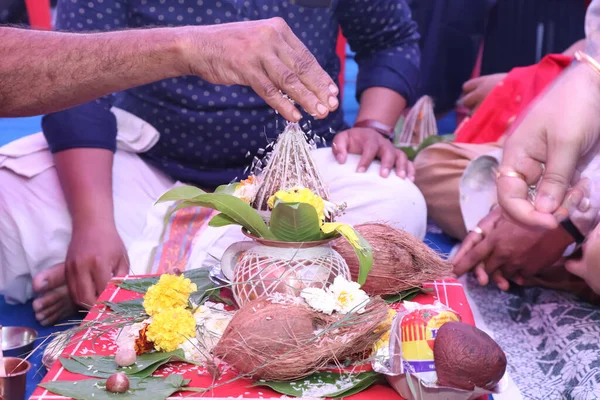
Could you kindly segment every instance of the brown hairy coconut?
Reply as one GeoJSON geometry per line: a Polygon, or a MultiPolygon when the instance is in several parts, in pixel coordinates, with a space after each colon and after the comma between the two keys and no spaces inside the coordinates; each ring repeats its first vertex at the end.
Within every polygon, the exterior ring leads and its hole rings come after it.
{"type": "Polygon", "coordinates": [[[301,298],[282,295],[268,297],[262,297],[247,303],[238,310],[232,319],[219,342],[213,350],[213,355],[231,365],[242,375],[249,378],[279,381],[295,380],[307,376],[331,363],[341,361],[353,355],[361,354],[370,349],[383,332],[377,331],[377,327],[387,318],[388,307],[381,298],[373,299],[362,314],[328,315],[314,311],[304,303],[301,298]]]}
{"type": "Polygon", "coordinates": [[[472,390],[476,387],[491,390],[502,378],[506,370],[507,360],[504,352],[494,340],[484,332],[473,326],[458,322],[448,322],[441,326],[437,333],[434,343],[434,362],[439,386],[452,387],[467,390],[472,390]]]}
{"type": "MultiPolygon", "coordinates": [[[[368,223],[353,227],[370,243],[373,250],[373,266],[364,285],[360,288],[371,296],[395,294],[414,287],[420,287],[423,283],[448,277],[452,271],[452,266],[441,258],[436,252],[410,234],[381,223],[368,223]]],[[[346,240],[338,239],[334,244],[334,249],[347,261],[353,280],[357,280],[359,269],[359,263],[354,250],[346,240]]]]}

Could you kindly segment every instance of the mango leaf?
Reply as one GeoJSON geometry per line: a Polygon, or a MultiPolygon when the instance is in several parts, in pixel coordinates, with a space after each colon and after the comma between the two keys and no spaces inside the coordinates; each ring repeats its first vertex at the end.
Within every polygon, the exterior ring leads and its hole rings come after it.
{"type": "Polygon", "coordinates": [[[451,142],[455,140],[455,135],[448,134],[446,135],[433,135],[426,138],[420,145],[416,147],[408,146],[398,146],[399,149],[405,153],[410,161],[414,161],[417,155],[424,149],[434,144],[444,142],[451,142]]]}
{"type": "Polygon", "coordinates": [[[402,151],[407,155],[408,160],[413,161],[418,153],[417,150],[410,146],[402,146],[398,148],[402,151]]]}
{"type": "Polygon", "coordinates": [[[130,384],[130,389],[124,393],[112,393],[106,390],[106,380],[92,379],[73,381],[55,381],[43,383],[39,385],[44,388],[55,394],[78,400],[88,400],[92,399],[97,400],[126,399],[164,400],[176,392],[186,390],[185,386],[189,383],[189,380],[184,380],[182,376],[177,374],[172,374],[165,378],[157,377],[149,377],[144,379],[133,377],[129,378],[130,384]]]}
{"type": "Polygon", "coordinates": [[[237,222],[226,215],[222,213],[216,215],[209,221],[208,225],[212,227],[220,227],[237,224],[237,222]]]}
{"type": "Polygon", "coordinates": [[[69,358],[61,358],[59,359],[64,368],[70,372],[82,375],[103,378],[107,378],[111,375],[117,372],[122,372],[129,376],[144,378],[153,374],[160,366],[173,361],[186,361],[183,350],[179,349],[172,352],[163,352],[147,353],[137,356],[135,364],[129,367],[121,368],[116,364],[114,356],[72,356],[69,358]]]}
{"type": "Polygon", "coordinates": [[[143,305],[143,298],[136,298],[136,299],[120,302],[104,302],[104,304],[110,308],[114,312],[117,314],[124,315],[122,314],[130,315],[134,313],[145,313],[143,305]]]}
{"type": "Polygon", "coordinates": [[[279,240],[287,242],[305,242],[319,240],[321,236],[319,218],[316,209],[311,205],[307,203],[288,203],[278,202],[273,209],[270,218],[270,229],[274,236],[279,240]]]}
{"type": "Polygon", "coordinates": [[[396,303],[403,301],[410,301],[414,299],[418,294],[431,292],[432,290],[431,288],[423,289],[425,288],[416,287],[414,288],[408,289],[396,294],[384,296],[381,297],[386,301],[387,304],[391,304],[396,303]]]}
{"type": "Polygon", "coordinates": [[[172,213],[180,209],[193,206],[199,206],[214,209],[221,212],[256,236],[267,239],[275,239],[260,214],[248,204],[242,200],[232,195],[219,193],[208,193],[189,198],[177,206],[172,211],[172,213]]]}
{"type": "Polygon", "coordinates": [[[326,223],[321,226],[321,229],[325,235],[331,235],[337,233],[342,235],[352,246],[359,261],[359,273],[357,281],[360,285],[364,284],[371,269],[373,264],[373,257],[371,245],[353,228],[349,225],[340,223],[326,223]]]}
{"type": "Polygon", "coordinates": [[[417,149],[417,153],[426,148],[434,144],[439,143],[448,142],[452,142],[455,140],[456,136],[452,134],[447,134],[443,135],[433,135],[428,137],[419,145],[417,149]]]}
{"type": "MultiPolygon", "coordinates": [[[[207,290],[213,287],[213,283],[210,281],[209,274],[210,273],[209,269],[201,268],[184,271],[183,275],[197,285],[198,289],[197,293],[203,293],[207,290]]],[[[149,287],[157,283],[160,277],[158,276],[151,277],[148,277],[124,280],[123,282],[118,285],[122,289],[144,294],[146,293],[149,287]]]]}
{"type": "Polygon", "coordinates": [[[239,186],[241,184],[238,182],[220,186],[215,189],[214,193],[228,194],[232,195],[239,186]]]}
{"type": "Polygon", "coordinates": [[[206,192],[196,187],[192,186],[180,186],[166,192],[157,200],[155,204],[161,203],[169,201],[173,201],[188,200],[195,197],[199,195],[206,194],[206,192]]]}
{"type": "Polygon", "coordinates": [[[266,386],[281,394],[298,397],[317,397],[340,398],[349,396],[360,392],[366,389],[383,378],[383,376],[373,371],[354,374],[343,374],[331,372],[318,372],[297,381],[285,382],[258,381],[252,386],[266,386]]]}

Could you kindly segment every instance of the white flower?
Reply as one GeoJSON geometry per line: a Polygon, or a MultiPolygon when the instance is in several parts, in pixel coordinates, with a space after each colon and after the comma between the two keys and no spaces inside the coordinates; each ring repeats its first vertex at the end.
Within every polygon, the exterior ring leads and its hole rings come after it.
{"type": "Polygon", "coordinates": [[[204,325],[206,319],[210,318],[212,314],[211,309],[205,305],[201,305],[196,308],[195,307],[194,317],[198,326],[204,325]]]}
{"type": "Polygon", "coordinates": [[[341,276],[337,276],[335,279],[333,284],[329,287],[328,291],[332,293],[334,297],[336,305],[335,310],[343,314],[350,312],[361,313],[365,311],[365,308],[369,301],[369,296],[364,291],[360,289],[360,285],[358,283],[349,281],[341,276]]]}
{"type": "Polygon", "coordinates": [[[310,287],[302,290],[301,296],[306,302],[309,306],[315,310],[323,313],[328,315],[332,314],[336,307],[335,299],[330,292],[319,288],[310,287]]]}
{"type": "Polygon", "coordinates": [[[204,349],[196,339],[190,338],[184,341],[178,348],[183,350],[186,359],[195,363],[200,364],[209,359],[209,353],[210,349],[204,349]]]}
{"type": "Polygon", "coordinates": [[[139,323],[135,323],[130,325],[125,326],[119,331],[115,340],[115,344],[117,345],[118,349],[135,349],[135,343],[139,336],[140,330],[144,328],[145,325],[151,323],[153,319],[149,318],[139,323]]]}
{"type": "Polygon", "coordinates": [[[259,182],[258,178],[254,176],[250,176],[249,178],[240,182],[237,188],[233,191],[233,196],[237,197],[248,203],[252,203],[258,192],[259,186],[259,182]]]}
{"type": "Polygon", "coordinates": [[[346,208],[347,208],[347,204],[343,203],[340,205],[337,204],[326,200],[324,200],[324,214],[327,219],[332,220],[337,216],[342,215],[346,208]]]}
{"type": "Polygon", "coordinates": [[[231,320],[231,316],[222,315],[222,316],[213,317],[206,320],[204,326],[207,332],[211,334],[216,335],[220,338],[222,336],[231,320]]]}

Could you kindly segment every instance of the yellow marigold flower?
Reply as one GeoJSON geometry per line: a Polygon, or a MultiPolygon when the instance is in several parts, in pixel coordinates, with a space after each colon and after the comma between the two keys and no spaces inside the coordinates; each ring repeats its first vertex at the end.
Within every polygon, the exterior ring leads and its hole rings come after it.
{"type": "Polygon", "coordinates": [[[286,203],[306,203],[312,205],[317,212],[320,221],[322,222],[326,219],[324,213],[325,205],[324,200],[320,197],[316,195],[308,188],[294,188],[289,190],[281,190],[277,192],[269,198],[267,203],[270,209],[273,209],[276,200],[286,203]]]}
{"type": "Polygon", "coordinates": [[[187,309],[181,307],[163,311],[154,316],[152,321],[149,325],[146,334],[147,339],[153,342],[156,350],[168,352],[176,350],[180,344],[191,338],[195,337],[196,333],[196,321],[191,312],[187,309]]]}
{"type": "Polygon", "coordinates": [[[388,309],[388,314],[386,320],[381,323],[374,331],[374,333],[378,333],[382,331],[385,331],[381,336],[374,344],[372,348],[372,352],[375,353],[379,350],[388,347],[390,339],[391,331],[393,320],[396,314],[396,311],[392,309],[388,309]]]}
{"type": "Polygon", "coordinates": [[[190,294],[197,291],[197,285],[193,283],[182,275],[178,276],[169,274],[162,274],[157,284],[150,287],[144,297],[143,305],[145,310],[148,315],[153,316],[160,312],[176,308],[183,308],[187,306],[190,294]]]}

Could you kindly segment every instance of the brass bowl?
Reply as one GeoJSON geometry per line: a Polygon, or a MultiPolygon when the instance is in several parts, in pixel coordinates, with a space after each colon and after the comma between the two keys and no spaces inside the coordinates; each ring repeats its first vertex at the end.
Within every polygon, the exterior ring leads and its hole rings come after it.
{"type": "Polygon", "coordinates": [[[4,357],[18,357],[22,358],[27,356],[33,349],[34,342],[38,337],[38,332],[30,328],[22,327],[9,327],[3,326],[1,330],[2,336],[2,349],[4,357]]]}

